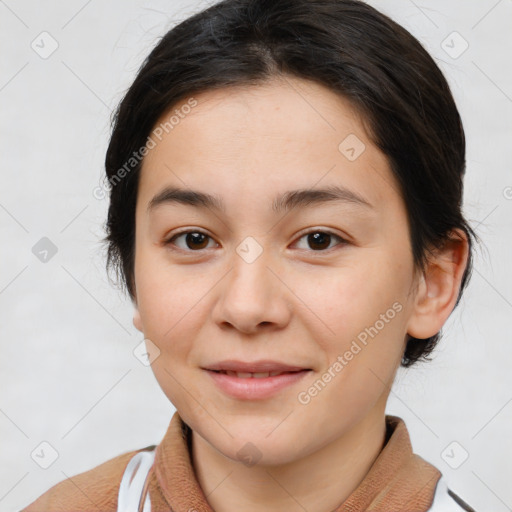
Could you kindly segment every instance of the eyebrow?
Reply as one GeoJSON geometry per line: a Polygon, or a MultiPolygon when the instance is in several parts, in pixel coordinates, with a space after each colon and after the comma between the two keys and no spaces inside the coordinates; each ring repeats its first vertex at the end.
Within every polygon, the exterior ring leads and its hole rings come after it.
{"type": "MultiPolygon", "coordinates": [[[[277,196],[272,203],[272,209],[276,214],[296,208],[301,208],[313,205],[318,205],[335,202],[340,202],[349,203],[368,208],[373,208],[372,204],[360,195],[353,191],[344,187],[335,185],[320,189],[301,189],[288,191],[277,196]]],[[[221,197],[207,193],[188,189],[173,187],[166,187],[154,196],[148,204],[147,211],[149,213],[160,205],[177,203],[191,206],[225,212],[225,206],[221,197]]]]}

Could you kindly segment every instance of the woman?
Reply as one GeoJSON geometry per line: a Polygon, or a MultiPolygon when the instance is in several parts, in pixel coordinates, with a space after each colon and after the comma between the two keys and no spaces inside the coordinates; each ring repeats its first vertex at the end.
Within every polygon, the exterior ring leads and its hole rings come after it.
{"type": "Polygon", "coordinates": [[[169,31],[147,58],[119,106],[106,159],[106,175],[111,187],[107,227],[108,265],[116,268],[135,306],[134,326],[144,334],[147,361],[176,412],[161,443],[121,455],[55,486],[24,510],[253,511],[380,511],[473,510],[448,488],[439,470],[412,452],[406,426],[400,418],[384,414],[395,371],[427,357],[438,342],[441,328],[459,301],[471,271],[472,231],[461,212],[465,155],[464,131],[446,79],[413,35],[376,10],[358,0],[225,0],[193,16],[169,31]]]}

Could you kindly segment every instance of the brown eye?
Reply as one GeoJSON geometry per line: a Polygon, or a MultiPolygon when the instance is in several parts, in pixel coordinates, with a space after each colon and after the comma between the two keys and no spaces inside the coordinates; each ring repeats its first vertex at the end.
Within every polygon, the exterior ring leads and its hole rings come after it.
{"type": "Polygon", "coordinates": [[[338,235],[327,231],[315,230],[317,231],[311,231],[303,235],[299,240],[306,239],[306,249],[311,249],[309,250],[324,252],[328,249],[332,248],[331,243],[336,239],[340,241],[340,243],[334,245],[346,245],[348,242],[338,235]]]}
{"type": "Polygon", "coordinates": [[[193,249],[202,249],[206,247],[208,242],[207,241],[207,236],[202,233],[196,232],[186,233],[185,242],[188,248],[193,249]]]}
{"type": "Polygon", "coordinates": [[[331,239],[331,235],[324,233],[319,232],[317,233],[312,233],[307,235],[308,244],[310,244],[310,247],[315,250],[320,250],[328,248],[330,244],[331,239]]]}
{"type": "Polygon", "coordinates": [[[199,231],[186,231],[175,235],[165,242],[165,245],[175,245],[179,248],[185,251],[196,251],[206,249],[208,245],[209,240],[211,240],[211,237],[204,233],[199,231]],[[183,241],[181,245],[175,242],[180,239],[183,241]]]}

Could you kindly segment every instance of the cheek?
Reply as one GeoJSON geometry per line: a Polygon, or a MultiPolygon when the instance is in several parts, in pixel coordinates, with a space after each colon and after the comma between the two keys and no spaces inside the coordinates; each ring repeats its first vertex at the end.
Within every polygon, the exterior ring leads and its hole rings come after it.
{"type": "Polygon", "coordinates": [[[396,256],[386,256],[383,252],[371,251],[348,268],[326,270],[325,276],[315,281],[315,287],[304,285],[297,295],[307,298],[308,304],[321,321],[313,315],[307,314],[312,320],[308,328],[314,333],[313,324],[327,326],[315,340],[325,354],[323,374],[330,382],[326,387],[324,398],[317,401],[317,407],[327,402],[336,404],[345,411],[365,411],[376,402],[391,382],[403,354],[406,319],[406,297],[408,268],[399,262],[396,256]]]}
{"type": "Polygon", "coordinates": [[[200,324],[198,317],[203,309],[201,299],[207,293],[209,280],[206,276],[202,277],[199,273],[181,273],[155,258],[140,258],[139,263],[139,271],[137,275],[137,301],[145,336],[150,339],[164,352],[180,353],[184,351],[187,345],[186,340],[192,339],[194,326],[200,324]]]}
{"type": "Polygon", "coordinates": [[[378,328],[382,325],[381,315],[385,316],[384,321],[392,317],[391,321],[386,323],[386,331],[392,323],[395,331],[402,323],[402,315],[397,314],[398,309],[405,310],[406,292],[410,284],[407,278],[409,270],[395,257],[388,257],[381,251],[369,251],[354,263],[341,268],[325,268],[325,270],[316,270],[314,277],[297,276],[294,290],[306,308],[310,310],[309,317],[325,332],[324,341],[332,341],[335,348],[343,349],[339,341],[349,342],[367,327],[371,326],[378,322],[378,328]]]}
{"type": "MultiPolygon", "coordinates": [[[[197,339],[199,326],[203,323],[200,317],[202,309],[201,297],[207,292],[199,286],[201,280],[196,278],[188,279],[183,275],[164,267],[148,264],[143,267],[149,270],[138,273],[137,292],[139,303],[139,310],[144,328],[144,336],[153,342],[160,351],[158,357],[153,361],[151,368],[160,387],[172,404],[181,411],[188,411],[190,406],[190,397],[186,391],[189,381],[187,370],[193,346],[192,340],[197,339]]],[[[194,396],[201,400],[200,393],[194,392],[194,396]]]]}

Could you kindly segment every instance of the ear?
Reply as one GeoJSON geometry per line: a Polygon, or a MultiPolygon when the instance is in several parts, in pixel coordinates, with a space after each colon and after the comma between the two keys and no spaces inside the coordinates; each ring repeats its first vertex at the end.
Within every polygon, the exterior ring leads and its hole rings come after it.
{"type": "Polygon", "coordinates": [[[133,320],[133,324],[137,330],[138,330],[143,333],[143,328],[139,310],[137,306],[135,306],[133,320]]]}
{"type": "Polygon", "coordinates": [[[409,319],[407,333],[414,338],[425,339],[435,335],[439,332],[453,310],[455,306],[468,259],[469,247],[467,236],[464,231],[458,229],[452,231],[442,247],[434,250],[428,258],[428,263],[419,280],[413,307],[413,311],[409,319]]]}
{"type": "Polygon", "coordinates": [[[138,307],[137,300],[133,299],[134,312],[133,317],[133,324],[136,329],[143,333],[143,327],[141,318],[140,313],[138,307]]]}

